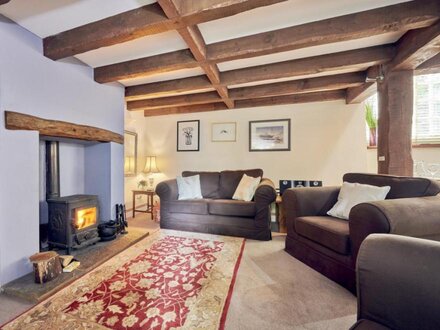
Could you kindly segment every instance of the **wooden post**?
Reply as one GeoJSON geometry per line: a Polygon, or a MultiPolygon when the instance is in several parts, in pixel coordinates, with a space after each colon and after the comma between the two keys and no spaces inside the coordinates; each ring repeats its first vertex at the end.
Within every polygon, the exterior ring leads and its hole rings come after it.
{"type": "Polygon", "coordinates": [[[386,174],[408,176],[413,176],[412,141],[413,94],[413,71],[402,71],[388,72],[384,81],[378,84],[379,107],[378,134],[378,174],[386,174]]]}

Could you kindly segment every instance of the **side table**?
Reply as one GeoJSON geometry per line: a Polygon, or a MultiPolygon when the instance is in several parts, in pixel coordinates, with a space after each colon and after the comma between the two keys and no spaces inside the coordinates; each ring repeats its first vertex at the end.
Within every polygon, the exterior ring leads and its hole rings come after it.
{"type": "Polygon", "coordinates": [[[282,204],[282,197],[279,195],[278,195],[275,202],[276,204],[276,217],[279,227],[279,232],[283,233],[287,233],[286,220],[285,215],[284,208],[282,204]]]}
{"type": "Polygon", "coordinates": [[[144,213],[148,213],[152,214],[153,210],[153,198],[156,194],[155,191],[149,190],[151,191],[145,190],[132,190],[133,194],[133,218],[135,217],[135,213],[138,212],[144,213]],[[147,197],[147,203],[146,210],[144,210],[136,209],[136,196],[138,195],[146,195],[147,197]]]}

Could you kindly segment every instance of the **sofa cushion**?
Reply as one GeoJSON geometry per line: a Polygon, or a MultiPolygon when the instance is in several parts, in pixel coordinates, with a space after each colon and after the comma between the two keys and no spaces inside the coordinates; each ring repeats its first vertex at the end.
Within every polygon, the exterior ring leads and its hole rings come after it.
{"type": "Polygon", "coordinates": [[[203,198],[219,198],[219,190],[220,172],[205,172],[187,171],[182,172],[182,177],[194,176],[195,175],[200,175],[200,182],[202,194],[203,198]]]}
{"type": "Polygon", "coordinates": [[[171,213],[176,213],[197,214],[201,214],[205,215],[208,214],[208,200],[203,200],[198,199],[196,200],[187,200],[167,201],[170,214],[171,213]]]}
{"type": "Polygon", "coordinates": [[[348,221],[343,220],[328,216],[307,216],[295,218],[295,230],[298,234],[324,246],[341,254],[348,255],[350,251],[349,228],[348,221]]]}
{"type": "Polygon", "coordinates": [[[250,170],[222,171],[220,174],[219,194],[219,198],[226,199],[232,199],[238,185],[244,174],[255,178],[259,177],[263,177],[263,170],[259,169],[248,169],[250,170]]]}
{"type": "Polygon", "coordinates": [[[256,211],[255,202],[248,202],[224,199],[220,199],[216,200],[211,200],[207,203],[209,204],[208,210],[210,214],[217,215],[233,216],[248,217],[255,217],[256,211]]]}
{"type": "Polygon", "coordinates": [[[348,173],[343,176],[343,181],[347,182],[373,185],[378,186],[390,186],[391,188],[386,198],[388,199],[407,198],[413,197],[434,196],[440,192],[440,184],[431,179],[412,177],[403,177],[386,175],[355,173],[348,173]]]}

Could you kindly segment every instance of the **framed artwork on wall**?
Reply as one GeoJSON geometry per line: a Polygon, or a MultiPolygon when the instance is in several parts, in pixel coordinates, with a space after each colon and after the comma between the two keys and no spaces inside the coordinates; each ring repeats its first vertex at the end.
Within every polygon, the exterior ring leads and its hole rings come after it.
{"type": "Polygon", "coordinates": [[[199,151],[200,137],[200,120],[194,120],[190,121],[177,121],[177,151],[199,151]]]}
{"type": "Polygon", "coordinates": [[[124,176],[135,176],[137,169],[137,133],[128,131],[124,131],[124,176]]]}
{"type": "Polygon", "coordinates": [[[278,119],[276,120],[249,121],[249,151],[290,151],[290,119],[278,119]]]}
{"type": "Polygon", "coordinates": [[[218,123],[212,123],[212,130],[211,141],[214,142],[235,142],[236,140],[236,123],[234,122],[220,122],[218,123]]]}

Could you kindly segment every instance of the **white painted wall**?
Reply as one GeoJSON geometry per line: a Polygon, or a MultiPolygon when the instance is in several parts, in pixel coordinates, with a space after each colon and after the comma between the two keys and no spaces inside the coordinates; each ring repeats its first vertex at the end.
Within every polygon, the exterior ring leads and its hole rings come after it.
{"type": "MultiPolygon", "coordinates": [[[[202,113],[145,118],[137,114],[134,127],[142,137],[140,152],[146,155],[157,155],[158,166],[163,173],[157,176],[157,181],[175,177],[185,170],[209,170],[213,171],[229,169],[262,168],[265,176],[273,180],[277,186],[280,179],[288,179],[323,180],[325,185],[340,185],[343,173],[354,171],[367,172],[367,157],[365,145],[365,127],[363,109],[362,105],[346,105],[341,101],[279,106],[260,108],[219,111],[202,113]],[[248,152],[249,121],[290,118],[292,126],[291,152],[248,152]],[[201,121],[201,143],[199,152],[176,152],[176,122],[182,120],[196,120],[201,121]],[[211,123],[227,121],[237,122],[237,142],[211,142],[211,123]]],[[[135,180],[126,178],[126,204],[132,198],[127,192],[134,187],[135,180]]]]}
{"type": "MultiPolygon", "coordinates": [[[[103,85],[94,82],[92,69],[79,62],[71,60],[52,61],[42,55],[42,40],[0,15],[0,155],[1,159],[0,164],[0,286],[30,271],[31,267],[28,261],[28,257],[39,250],[39,135],[35,132],[15,131],[5,130],[3,111],[10,110],[50,119],[60,120],[99,127],[122,134],[124,125],[124,90],[119,84],[103,85]]],[[[108,144],[109,158],[110,162],[105,163],[95,159],[93,166],[102,166],[96,170],[110,173],[104,180],[112,180],[108,191],[109,203],[123,202],[122,159],[116,160],[123,147],[108,144]]],[[[80,165],[62,162],[64,181],[74,184],[72,175],[84,173],[80,165]]],[[[60,153],[68,154],[73,158],[78,156],[82,162],[82,150],[78,147],[61,149],[60,153]]],[[[67,194],[81,189],[65,186],[61,188],[67,194]]],[[[83,189],[87,190],[86,184],[82,183],[83,189]]]]}

